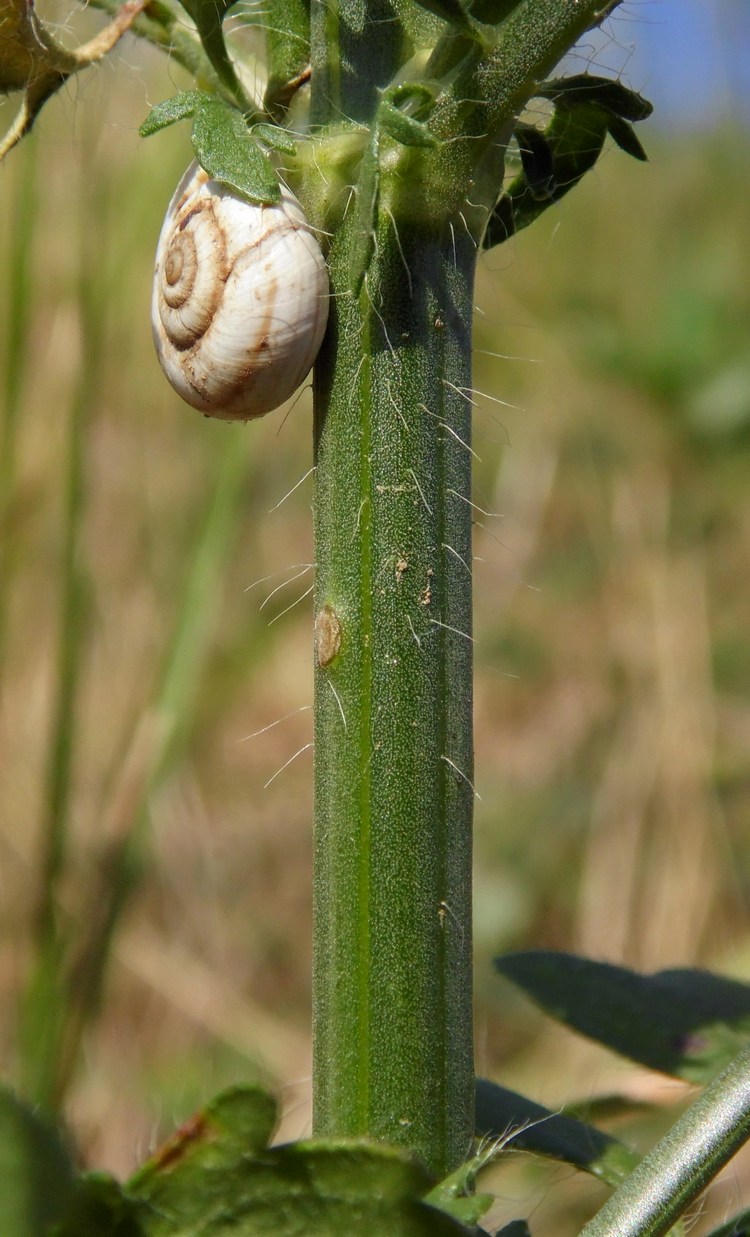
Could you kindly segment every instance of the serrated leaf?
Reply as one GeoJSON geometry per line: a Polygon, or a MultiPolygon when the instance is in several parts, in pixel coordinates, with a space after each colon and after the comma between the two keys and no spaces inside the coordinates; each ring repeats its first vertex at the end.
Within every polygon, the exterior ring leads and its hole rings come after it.
{"type": "Polygon", "coordinates": [[[706,1237],[750,1237],[750,1209],[746,1209],[706,1235],[706,1237]]]}
{"type": "Polygon", "coordinates": [[[431,1184],[425,1168],[400,1152],[374,1144],[310,1141],[269,1148],[267,1144],[275,1119],[275,1106],[268,1096],[256,1089],[237,1088],[220,1096],[192,1119],[124,1188],[129,1203],[139,1202],[140,1237],[297,1237],[350,1237],[353,1232],[387,1233],[389,1237],[469,1237],[472,1230],[428,1204],[423,1198],[431,1184]]]}
{"type": "Polygon", "coordinates": [[[72,1194],[73,1186],[73,1170],[69,1153],[59,1132],[52,1123],[42,1117],[5,1088],[0,1088],[0,1233],[9,1237],[41,1237],[49,1232],[49,1226],[61,1218],[72,1194]]]}
{"type": "Polygon", "coordinates": [[[652,104],[642,96],[615,80],[585,73],[546,81],[536,88],[535,97],[551,99],[556,105],[569,106],[594,103],[627,120],[638,122],[649,117],[653,110],[652,104]]]}
{"type": "Polygon", "coordinates": [[[706,1083],[718,1074],[750,1040],[750,986],[697,969],[676,969],[649,975],[563,953],[533,951],[502,956],[494,961],[499,971],[523,989],[543,1009],[573,1029],[648,1067],[693,1083],[706,1083]]]}
{"type": "Polygon", "coordinates": [[[195,111],[192,134],[193,147],[198,162],[211,177],[221,182],[249,201],[261,204],[271,204],[280,200],[280,189],[276,175],[268,158],[253,141],[241,113],[220,99],[208,96],[195,111]]]}
{"type": "Polygon", "coordinates": [[[196,90],[192,90],[179,93],[154,106],[139,129],[140,136],[147,137],[170,125],[193,116],[202,99],[211,99],[206,93],[196,90]]]}
{"type": "Polygon", "coordinates": [[[602,153],[612,115],[597,104],[581,104],[573,108],[556,109],[545,131],[545,137],[552,151],[553,165],[553,187],[551,197],[557,202],[593,168],[602,153]]]}
{"type": "Polygon", "coordinates": [[[551,205],[567,194],[598,161],[608,132],[623,151],[641,160],[647,159],[644,150],[628,121],[645,119],[652,111],[650,103],[618,82],[586,74],[541,83],[535,90],[536,96],[553,100],[556,108],[548,125],[542,132],[524,124],[516,127],[523,169],[500,198],[488,222],[483,241],[485,250],[501,243],[531,223],[551,205]]]}
{"type": "Polygon", "coordinates": [[[640,1157],[617,1139],[578,1119],[554,1112],[520,1094],[483,1079],[478,1079],[476,1085],[476,1135],[505,1139],[508,1150],[523,1151],[565,1162],[614,1186],[618,1185],[639,1163],[640,1157]]]}
{"type": "MultiPolygon", "coordinates": [[[[533,190],[527,175],[527,166],[531,172],[530,161],[526,159],[523,171],[513,180],[499,200],[488,223],[483,244],[484,248],[490,248],[531,224],[547,209],[568,193],[595,164],[603,148],[611,114],[594,105],[584,110],[582,105],[575,109],[558,109],[542,136],[552,158],[552,175],[547,180],[547,190],[544,196],[533,190]]],[[[522,136],[521,140],[530,149],[529,137],[522,136]]]]}

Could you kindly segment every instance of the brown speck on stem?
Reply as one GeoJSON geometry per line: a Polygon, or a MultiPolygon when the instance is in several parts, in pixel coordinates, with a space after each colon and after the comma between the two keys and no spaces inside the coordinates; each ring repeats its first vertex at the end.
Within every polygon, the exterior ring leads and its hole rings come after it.
{"type": "Polygon", "coordinates": [[[425,607],[431,605],[432,595],[431,581],[434,576],[434,569],[428,566],[426,573],[428,581],[426,585],[421,591],[419,595],[419,604],[425,607]]]}
{"type": "Polygon", "coordinates": [[[326,602],[318,612],[315,619],[315,645],[318,664],[321,668],[326,668],[334,659],[340,651],[341,643],[341,625],[338,617],[332,606],[326,602]]]}

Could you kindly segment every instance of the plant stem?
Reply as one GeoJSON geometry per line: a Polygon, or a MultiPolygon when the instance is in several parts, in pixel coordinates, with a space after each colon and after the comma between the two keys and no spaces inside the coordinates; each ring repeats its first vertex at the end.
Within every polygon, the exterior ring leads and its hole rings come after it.
{"type": "Polygon", "coordinates": [[[471,335],[473,274],[482,227],[499,194],[504,150],[516,114],[538,81],[592,19],[593,0],[522,0],[488,54],[417,6],[332,0],[311,8],[312,119],[321,140],[318,186],[306,184],[315,222],[331,233],[331,322],[315,371],[316,680],[315,687],[314,1126],[320,1135],[369,1135],[416,1150],[437,1175],[451,1171],[468,1155],[473,1133],[471,994],[472,655],[471,620],[471,335]],[[430,152],[400,144],[378,126],[382,93],[409,58],[417,77],[437,39],[446,52],[426,67],[444,86],[430,123],[439,145],[430,152]],[[359,134],[361,163],[329,152],[359,134]],[[356,208],[343,209],[358,179],[356,208]]]}
{"type": "Polygon", "coordinates": [[[611,1197],[605,1205],[582,1230],[581,1237],[660,1237],[668,1232],[698,1195],[750,1136],[750,1050],[748,1046],[711,1084],[611,1197]]]}
{"type": "Polygon", "coordinates": [[[15,498],[19,429],[24,384],[30,347],[30,320],[33,301],[31,273],[38,205],[36,144],[30,142],[19,156],[13,215],[7,226],[10,233],[7,260],[4,336],[5,342],[0,399],[2,406],[0,421],[0,668],[4,669],[9,605],[17,552],[13,535],[13,506],[15,498]]]}
{"type": "Polygon", "coordinates": [[[336,322],[318,366],[316,388],[316,545],[317,581],[314,1040],[314,1122],[319,1134],[370,1135],[415,1149],[438,1175],[458,1165],[469,1151],[473,1129],[471,974],[472,681],[470,446],[470,330],[475,249],[467,236],[453,248],[445,237],[399,226],[398,240],[388,218],[381,225],[366,283],[358,299],[335,296],[347,281],[345,261],[331,262],[336,322]]]}
{"type": "MultiPolygon", "coordinates": [[[[67,455],[63,508],[56,676],[47,759],[46,784],[42,818],[39,893],[34,925],[35,962],[21,1005],[20,1045],[23,1089],[28,1098],[53,1111],[59,1107],[63,1097],[59,1069],[59,1044],[66,1013],[66,997],[63,967],[70,942],[69,924],[61,913],[59,895],[70,839],[72,786],[88,588],[82,543],[87,489],[86,466],[87,430],[101,373],[101,307],[97,300],[97,255],[87,228],[82,227],[78,304],[85,361],[81,364],[76,389],[72,395],[67,433],[67,455]]],[[[82,199],[90,217],[95,216],[88,183],[82,176],[82,199]]]]}
{"type": "MultiPolygon", "coordinates": [[[[187,30],[177,12],[159,0],[150,0],[143,13],[136,17],[131,26],[131,33],[162,49],[175,61],[191,73],[197,85],[225,95],[223,87],[199,41],[187,30]]],[[[122,0],[91,0],[92,6],[114,16],[121,10],[122,0]]]]}

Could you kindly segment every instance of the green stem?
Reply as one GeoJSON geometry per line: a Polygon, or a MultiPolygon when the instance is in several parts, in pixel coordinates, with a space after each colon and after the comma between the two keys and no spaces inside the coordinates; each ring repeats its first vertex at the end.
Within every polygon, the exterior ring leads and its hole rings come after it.
{"type": "MultiPolygon", "coordinates": [[[[502,28],[490,54],[470,46],[464,62],[461,38],[438,22],[448,42],[459,40],[459,61],[446,74],[432,127],[441,144],[431,151],[403,146],[376,128],[381,93],[419,42],[424,22],[405,26],[421,9],[404,4],[402,25],[390,4],[333,0],[312,8],[312,117],[320,132],[319,183],[311,174],[304,188],[317,225],[334,234],[331,256],[331,324],[315,370],[316,503],[316,569],[314,977],[314,1126],[321,1135],[369,1135],[416,1150],[437,1175],[453,1170],[469,1153],[473,1130],[471,1002],[472,647],[471,630],[471,345],[472,291],[477,241],[499,191],[503,151],[518,106],[591,18],[593,0],[525,0],[502,28]],[[346,120],[361,126],[363,163],[336,161],[336,142],[354,132],[346,120]],[[350,198],[345,179],[358,179],[358,204],[338,219],[350,198]]],[[[418,76],[425,56],[411,60],[418,76]]]]}
{"type": "Polygon", "coordinates": [[[508,137],[510,123],[533,95],[534,89],[593,22],[601,0],[522,0],[499,27],[496,45],[490,54],[481,57],[477,46],[464,39],[468,53],[455,71],[449,62],[457,40],[448,35],[440,41],[425,69],[425,76],[446,76],[444,88],[430,121],[430,129],[442,140],[429,169],[433,195],[458,191],[464,196],[471,185],[470,200],[483,203],[498,185],[498,158],[508,137]]]}
{"type": "MultiPolygon", "coordinates": [[[[62,1099],[59,1071],[59,1042],[65,1017],[66,998],[62,970],[69,945],[67,923],[60,915],[59,893],[66,860],[70,829],[70,811],[87,588],[87,578],[83,564],[82,536],[86,496],[85,463],[88,425],[101,372],[101,306],[97,302],[99,264],[96,248],[91,245],[89,229],[81,229],[87,243],[82,246],[78,298],[84,357],[69,414],[62,529],[57,661],[41,832],[42,844],[39,879],[39,898],[34,922],[35,963],[21,1010],[21,1047],[24,1090],[30,1099],[54,1110],[62,1099]]],[[[89,217],[95,217],[94,201],[87,202],[89,217]]]]}
{"type": "MultiPolygon", "coordinates": [[[[143,13],[136,17],[130,28],[131,33],[160,48],[190,73],[198,84],[206,89],[211,89],[227,97],[227,93],[201,45],[196,38],[185,29],[176,12],[160,0],[150,0],[143,13]]],[[[122,0],[91,0],[92,6],[114,16],[122,8],[122,0]]],[[[230,93],[228,101],[235,101],[230,93]]]]}
{"type": "Polygon", "coordinates": [[[710,1181],[750,1137],[750,1050],[748,1046],[706,1090],[626,1180],[582,1231],[581,1237],[659,1237],[667,1233],[710,1181]]]}
{"type": "MultiPolygon", "coordinates": [[[[470,1148],[473,1124],[471,1001],[472,645],[471,637],[470,330],[475,252],[467,237],[454,248],[449,236],[399,227],[398,241],[386,217],[361,296],[340,299],[325,356],[319,359],[316,418],[316,536],[317,592],[314,1038],[314,1122],[319,1134],[367,1134],[415,1149],[437,1174],[463,1161],[470,1148]]],[[[347,285],[346,263],[332,261],[333,293],[347,285]]]]}
{"type": "Polygon", "coordinates": [[[5,304],[5,344],[0,393],[2,400],[2,420],[0,424],[0,667],[4,665],[7,632],[9,599],[17,555],[13,533],[13,507],[15,495],[20,413],[30,345],[30,321],[33,302],[31,272],[37,211],[37,156],[35,143],[28,143],[19,156],[18,183],[14,195],[13,215],[9,228],[11,234],[7,257],[7,296],[5,304]]]}

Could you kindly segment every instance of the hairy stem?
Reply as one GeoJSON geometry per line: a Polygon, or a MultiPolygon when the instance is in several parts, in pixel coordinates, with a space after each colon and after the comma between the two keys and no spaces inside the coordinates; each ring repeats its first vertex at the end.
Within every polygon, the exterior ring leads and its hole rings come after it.
{"type": "Polygon", "coordinates": [[[314,1125],[321,1135],[371,1135],[416,1150],[438,1175],[456,1167],[469,1152],[473,1130],[471,1006],[472,645],[471,628],[471,319],[476,247],[500,187],[504,149],[518,110],[543,75],[591,20],[594,0],[523,0],[486,46],[474,43],[415,4],[330,0],[311,9],[312,117],[321,144],[305,189],[317,224],[334,235],[331,252],[332,320],[316,369],[316,631],[314,977],[314,1125]],[[380,121],[384,88],[424,69],[439,97],[430,121],[437,145],[395,137],[380,121]],[[359,156],[345,153],[350,136],[360,137],[359,156]],[[446,51],[429,62],[428,49],[437,45],[446,51]]]}
{"type": "MultiPolygon", "coordinates": [[[[359,297],[336,300],[336,322],[318,369],[316,423],[317,660],[316,671],[315,1126],[321,1134],[368,1134],[416,1149],[437,1173],[455,1167],[469,1151],[473,1124],[471,1005],[472,640],[471,635],[470,330],[475,252],[467,237],[455,247],[450,235],[416,230],[383,217],[376,240],[377,255],[359,297]]],[[[346,287],[346,263],[332,261],[333,287],[346,287]]]]}

